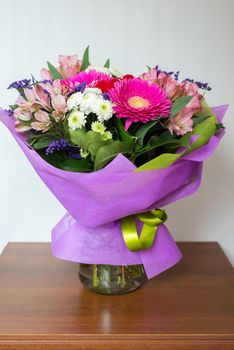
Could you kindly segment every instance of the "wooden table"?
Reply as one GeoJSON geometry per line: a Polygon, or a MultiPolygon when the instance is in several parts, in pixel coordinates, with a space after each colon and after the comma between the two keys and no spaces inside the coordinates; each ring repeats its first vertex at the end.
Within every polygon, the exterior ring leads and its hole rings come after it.
{"type": "Polygon", "coordinates": [[[194,349],[217,349],[221,350],[234,349],[234,280],[233,269],[217,243],[180,243],[179,245],[184,255],[183,259],[178,265],[150,281],[139,291],[121,296],[105,296],[94,294],[84,289],[79,282],[76,264],[55,259],[50,255],[50,245],[46,243],[10,243],[0,257],[0,349],[67,350],[73,349],[86,350],[123,350],[128,349],[141,350],[158,349],[163,350],[194,349]]]}

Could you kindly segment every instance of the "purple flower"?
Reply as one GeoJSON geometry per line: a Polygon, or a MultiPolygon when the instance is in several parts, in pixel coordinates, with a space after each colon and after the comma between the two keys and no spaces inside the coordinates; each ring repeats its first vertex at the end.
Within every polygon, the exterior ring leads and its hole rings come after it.
{"type": "Polygon", "coordinates": [[[212,88],[207,84],[209,83],[205,83],[198,81],[194,81],[193,79],[187,78],[183,80],[184,81],[182,82],[187,81],[190,83],[195,83],[200,89],[210,91],[212,88]]]}
{"type": "Polygon", "coordinates": [[[11,118],[14,114],[14,109],[13,111],[10,107],[10,109],[5,109],[5,110],[9,115],[11,118]]]}
{"type": "Polygon", "coordinates": [[[63,139],[58,139],[60,140],[55,140],[50,143],[46,150],[46,155],[52,154],[53,152],[58,151],[65,150],[69,147],[69,143],[67,141],[63,139]]]}
{"type": "Polygon", "coordinates": [[[8,89],[13,89],[11,88],[18,89],[31,88],[32,83],[31,80],[32,79],[22,79],[24,80],[16,81],[12,82],[8,87],[8,89]]]}
{"type": "Polygon", "coordinates": [[[109,94],[105,92],[103,92],[102,95],[105,100],[110,100],[109,94]]]}
{"type": "Polygon", "coordinates": [[[80,151],[80,149],[76,147],[70,146],[68,142],[62,138],[61,139],[52,141],[49,145],[46,150],[46,155],[52,154],[56,151],[67,151],[68,153],[68,158],[81,158],[80,151]]]}
{"type": "Polygon", "coordinates": [[[74,91],[79,92],[83,92],[85,89],[87,84],[85,83],[87,82],[83,82],[78,85],[74,87],[74,91]]]}

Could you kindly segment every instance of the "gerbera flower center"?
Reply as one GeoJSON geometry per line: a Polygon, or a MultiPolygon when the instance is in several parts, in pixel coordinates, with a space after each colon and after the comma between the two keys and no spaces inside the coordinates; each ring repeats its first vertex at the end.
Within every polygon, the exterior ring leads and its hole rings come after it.
{"type": "Polygon", "coordinates": [[[128,99],[128,103],[131,107],[136,108],[143,108],[148,107],[150,103],[149,102],[148,100],[142,97],[138,96],[133,96],[128,99]]]}

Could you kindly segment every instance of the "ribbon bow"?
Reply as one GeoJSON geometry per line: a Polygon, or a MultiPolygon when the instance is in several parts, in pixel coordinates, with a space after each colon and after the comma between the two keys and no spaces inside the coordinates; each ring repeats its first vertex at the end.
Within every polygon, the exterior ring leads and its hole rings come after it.
{"type": "Polygon", "coordinates": [[[156,209],[151,211],[145,212],[130,216],[122,218],[121,221],[121,225],[123,237],[126,245],[129,250],[134,252],[139,250],[146,249],[151,247],[154,241],[157,230],[159,225],[163,223],[167,220],[167,216],[165,211],[161,209],[156,209]],[[140,220],[143,224],[142,230],[140,236],[138,235],[136,225],[136,219],[140,220]]]}

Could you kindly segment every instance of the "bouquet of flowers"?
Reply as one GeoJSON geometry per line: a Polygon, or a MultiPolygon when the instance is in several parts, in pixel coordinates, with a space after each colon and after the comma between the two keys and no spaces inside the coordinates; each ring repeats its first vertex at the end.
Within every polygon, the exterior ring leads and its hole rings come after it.
{"type": "Polygon", "coordinates": [[[224,133],[224,128],[222,122],[227,106],[210,108],[205,101],[204,94],[211,89],[208,84],[188,79],[179,82],[179,72],[168,72],[160,70],[157,66],[138,76],[128,74],[124,75],[112,67],[108,58],[103,68],[90,65],[88,47],[80,61],[77,56],[59,56],[59,67],[55,68],[52,64],[48,62],[48,69],[41,69],[41,81],[34,78],[13,82],[8,88],[15,88],[19,93],[19,97],[9,110],[1,110],[0,118],[13,135],[40,177],[62,204],[68,212],[52,231],[52,251],[55,257],[78,262],[83,266],[92,265],[93,287],[97,287],[102,278],[106,284],[110,279],[110,266],[121,267],[117,272],[117,278],[123,288],[126,284],[123,273],[123,266],[130,268],[125,271],[125,276],[133,270],[133,266],[143,266],[147,277],[151,278],[172,266],[180,260],[181,254],[164,223],[167,217],[163,207],[196,191],[200,185],[203,161],[212,154],[224,133]],[[100,265],[106,266],[100,274],[96,268],[100,265]]]}

